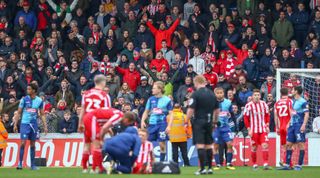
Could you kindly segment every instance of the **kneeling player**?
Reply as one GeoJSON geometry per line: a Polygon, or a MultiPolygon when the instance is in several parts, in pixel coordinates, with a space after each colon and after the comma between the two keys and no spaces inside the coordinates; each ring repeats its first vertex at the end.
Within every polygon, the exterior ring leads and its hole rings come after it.
{"type": "Polygon", "coordinates": [[[309,115],[308,103],[305,99],[301,97],[302,93],[302,87],[300,86],[296,86],[293,90],[294,100],[293,98],[292,114],[289,129],[288,127],[287,142],[286,163],[286,165],[281,169],[284,170],[291,170],[290,165],[292,154],[292,148],[293,144],[297,144],[300,151],[298,165],[295,166],[294,169],[300,171],[302,168],[303,163],[304,159],[305,150],[305,136],[306,124],[308,123],[309,115]]]}
{"type": "Polygon", "coordinates": [[[127,128],[126,127],[125,131],[109,139],[106,139],[103,148],[103,152],[109,155],[113,161],[114,161],[119,164],[109,166],[111,169],[107,168],[107,173],[110,175],[111,171],[115,173],[121,173],[130,174],[132,170],[132,168],[138,156],[140,151],[141,141],[138,135],[137,128],[132,126],[127,128]]]}
{"type": "Polygon", "coordinates": [[[105,171],[102,165],[101,140],[104,136],[110,129],[112,127],[120,121],[126,126],[133,124],[135,121],[135,114],[131,112],[128,112],[124,114],[120,111],[116,109],[110,108],[100,108],[86,114],[83,119],[85,129],[84,134],[84,139],[85,143],[92,143],[93,149],[93,161],[92,168],[94,172],[97,166],[99,168],[99,172],[102,173],[105,171]]]}
{"type": "Polygon", "coordinates": [[[215,166],[214,170],[219,170],[221,166],[220,162],[219,151],[219,144],[226,143],[227,145],[227,159],[226,157],[227,163],[227,169],[231,170],[235,170],[231,163],[232,162],[233,152],[233,148],[232,150],[233,145],[232,140],[233,142],[233,138],[231,130],[229,126],[229,121],[228,121],[231,115],[230,113],[232,110],[232,105],[231,101],[225,98],[224,97],[224,92],[223,88],[219,87],[214,90],[217,99],[219,103],[219,108],[220,110],[217,125],[213,133],[214,145],[214,151],[215,149],[214,157],[216,164],[216,168],[215,166]]]}
{"type": "MultiPolygon", "coordinates": [[[[286,145],[287,129],[288,129],[291,116],[292,106],[292,101],[288,96],[288,89],[286,88],[281,88],[280,92],[281,94],[281,99],[275,103],[274,120],[275,120],[276,130],[278,135],[280,136],[281,150],[286,150],[286,145]]],[[[286,155],[284,152],[283,155],[281,162],[280,160],[280,165],[284,165],[282,164],[286,162],[286,155]]]]}
{"type": "Polygon", "coordinates": [[[143,129],[140,129],[138,132],[141,140],[141,144],[139,156],[135,162],[132,173],[137,174],[148,174],[152,173],[152,164],[154,161],[153,148],[153,144],[149,141],[147,140],[148,136],[148,134],[147,130],[143,129]]]}

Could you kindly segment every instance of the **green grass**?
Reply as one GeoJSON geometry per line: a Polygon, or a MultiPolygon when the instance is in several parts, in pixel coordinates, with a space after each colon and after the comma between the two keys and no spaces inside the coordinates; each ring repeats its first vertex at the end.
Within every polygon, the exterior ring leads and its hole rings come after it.
{"type": "MultiPolygon", "coordinates": [[[[193,175],[194,171],[198,168],[194,167],[190,167],[186,168],[182,168],[182,173],[179,175],[110,175],[110,177],[127,178],[131,177],[136,178],[143,176],[147,178],[158,178],[162,177],[167,178],[180,178],[203,177],[207,177],[211,176],[217,178],[318,178],[320,174],[320,167],[304,167],[302,171],[299,172],[295,171],[282,171],[274,170],[266,171],[260,170],[254,171],[249,167],[237,167],[237,170],[233,171],[230,171],[223,169],[219,171],[215,171],[213,175],[207,175],[197,176],[193,175]]],[[[80,168],[42,168],[38,171],[33,171],[26,169],[19,171],[12,168],[0,168],[0,177],[3,178],[82,178],[105,177],[108,175],[102,175],[82,174],[80,168]]]]}

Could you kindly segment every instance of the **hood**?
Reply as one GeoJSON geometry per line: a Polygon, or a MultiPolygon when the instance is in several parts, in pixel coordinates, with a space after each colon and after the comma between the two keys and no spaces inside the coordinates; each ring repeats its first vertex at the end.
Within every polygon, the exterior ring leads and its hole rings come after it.
{"type": "Polygon", "coordinates": [[[138,132],[136,127],[132,126],[128,127],[127,127],[124,132],[138,135],[138,132]]]}

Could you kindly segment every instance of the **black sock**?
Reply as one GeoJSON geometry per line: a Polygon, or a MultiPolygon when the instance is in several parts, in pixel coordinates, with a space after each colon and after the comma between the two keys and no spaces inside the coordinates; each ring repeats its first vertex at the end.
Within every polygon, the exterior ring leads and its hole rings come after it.
{"type": "Polygon", "coordinates": [[[196,150],[198,151],[198,156],[200,164],[201,171],[202,170],[206,169],[205,168],[205,164],[206,154],[206,150],[204,149],[200,149],[196,150]]]}
{"type": "Polygon", "coordinates": [[[206,150],[207,158],[207,164],[209,170],[210,168],[211,170],[212,166],[213,153],[212,149],[208,149],[206,150]]]}

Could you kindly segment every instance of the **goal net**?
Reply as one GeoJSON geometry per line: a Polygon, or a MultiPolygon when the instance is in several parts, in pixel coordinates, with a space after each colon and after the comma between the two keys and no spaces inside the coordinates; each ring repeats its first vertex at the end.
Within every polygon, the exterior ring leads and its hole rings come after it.
{"type": "MultiPolygon", "coordinates": [[[[277,69],[276,82],[277,82],[276,91],[277,101],[280,97],[280,89],[284,87],[289,88],[289,94],[292,95],[292,88],[296,86],[302,86],[303,90],[303,97],[308,101],[310,117],[309,118],[306,130],[307,133],[312,131],[312,124],[315,117],[319,116],[320,98],[320,69],[277,69]]],[[[279,147],[277,150],[277,163],[284,153],[284,150],[279,147]]],[[[294,151],[292,162],[297,162],[298,158],[298,151],[294,151]]]]}

